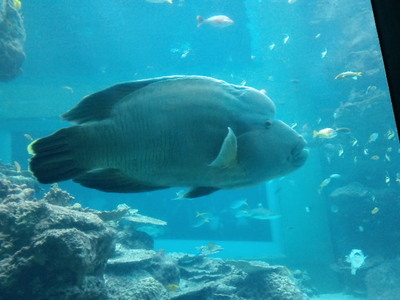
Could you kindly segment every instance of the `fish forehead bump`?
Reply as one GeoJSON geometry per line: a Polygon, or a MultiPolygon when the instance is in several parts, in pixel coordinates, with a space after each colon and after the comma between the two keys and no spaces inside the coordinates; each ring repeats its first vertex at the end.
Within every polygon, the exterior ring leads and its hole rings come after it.
{"type": "MultiPolygon", "coordinates": [[[[167,89],[174,94],[188,94],[193,95],[193,98],[199,98],[210,93],[219,94],[235,98],[239,102],[245,105],[248,110],[265,115],[266,118],[273,118],[275,115],[275,105],[269,97],[256,89],[245,86],[234,85],[221,80],[206,76],[190,75],[176,75],[172,76],[168,76],[155,79],[154,83],[148,85],[142,90],[150,90],[157,91],[164,96],[167,89]]],[[[230,106],[234,103],[230,102],[230,106]]]]}
{"type": "Polygon", "coordinates": [[[250,87],[246,87],[234,85],[231,85],[236,91],[240,100],[247,104],[252,109],[256,112],[261,112],[265,114],[266,118],[274,118],[276,111],[276,107],[274,103],[268,96],[256,89],[250,87]]]}

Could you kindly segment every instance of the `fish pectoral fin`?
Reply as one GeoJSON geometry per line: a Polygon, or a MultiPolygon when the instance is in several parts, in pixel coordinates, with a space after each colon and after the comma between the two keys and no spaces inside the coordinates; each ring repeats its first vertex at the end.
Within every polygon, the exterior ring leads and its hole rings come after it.
{"type": "Polygon", "coordinates": [[[99,169],[90,171],[83,174],[74,178],[73,181],[78,183],[86,187],[95,189],[106,192],[125,193],[136,193],[140,192],[151,191],[168,188],[169,187],[158,186],[154,186],[139,182],[132,178],[125,175],[124,173],[117,169],[113,169],[99,169]]]}
{"type": "Polygon", "coordinates": [[[237,155],[237,140],[236,136],[233,131],[229,126],[228,129],[228,133],[225,138],[221,147],[218,156],[208,165],[212,167],[217,167],[224,168],[229,167],[236,163],[237,155]]]}
{"type": "Polygon", "coordinates": [[[219,190],[219,188],[213,187],[195,187],[191,189],[183,195],[182,194],[181,198],[190,198],[188,199],[195,198],[205,196],[210,194],[218,190],[219,190]]]}

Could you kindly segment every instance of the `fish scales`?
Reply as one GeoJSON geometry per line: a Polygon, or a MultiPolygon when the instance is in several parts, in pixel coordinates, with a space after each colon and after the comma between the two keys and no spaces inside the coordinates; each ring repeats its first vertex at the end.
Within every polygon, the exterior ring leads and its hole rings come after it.
{"type": "Polygon", "coordinates": [[[67,127],[51,136],[34,141],[28,148],[34,156],[30,163],[31,170],[40,181],[46,183],[71,179],[85,186],[105,191],[120,192],[140,192],[175,186],[203,187],[190,195],[197,197],[222,188],[236,188],[250,185],[283,175],[301,166],[307,157],[304,139],[286,124],[278,120],[274,120],[275,106],[268,97],[252,88],[232,85],[212,78],[196,76],[172,76],[120,84],[84,98],[75,108],[63,115],[65,119],[80,124],[73,129],[67,127]],[[47,145],[61,142],[72,147],[63,152],[49,153],[47,145]],[[67,151],[74,160],[73,164],[66,164],[67,157],[62,157],[67,151]],[[52,164],[45,163],[49,155],[55,158],[52,164]]]}

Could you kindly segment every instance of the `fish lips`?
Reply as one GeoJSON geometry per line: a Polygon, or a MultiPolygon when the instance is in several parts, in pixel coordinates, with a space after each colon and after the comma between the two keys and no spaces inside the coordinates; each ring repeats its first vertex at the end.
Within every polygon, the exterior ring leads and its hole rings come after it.
{"type": "Polygon", "coordinates": [[[309,154],[309,150],[305,149],[306,143],[306,142],[302,136],[300,136],[300,138],[291,151],[290,155],[288,159],[291,164],[296,168],[300,167],[304,164],[307,159],[309,154]]]}

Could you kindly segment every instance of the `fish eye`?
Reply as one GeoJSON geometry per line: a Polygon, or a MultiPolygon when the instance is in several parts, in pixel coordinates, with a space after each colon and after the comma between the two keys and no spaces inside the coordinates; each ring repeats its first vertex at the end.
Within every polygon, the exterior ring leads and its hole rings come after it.
{"type": "Polygon", "coordinates": [[[271,120],[267,120],[264,125],[265,125],[265,129],[266,127],[267,129],[271,127],[272,125],[272,121],[271,120]]]}

